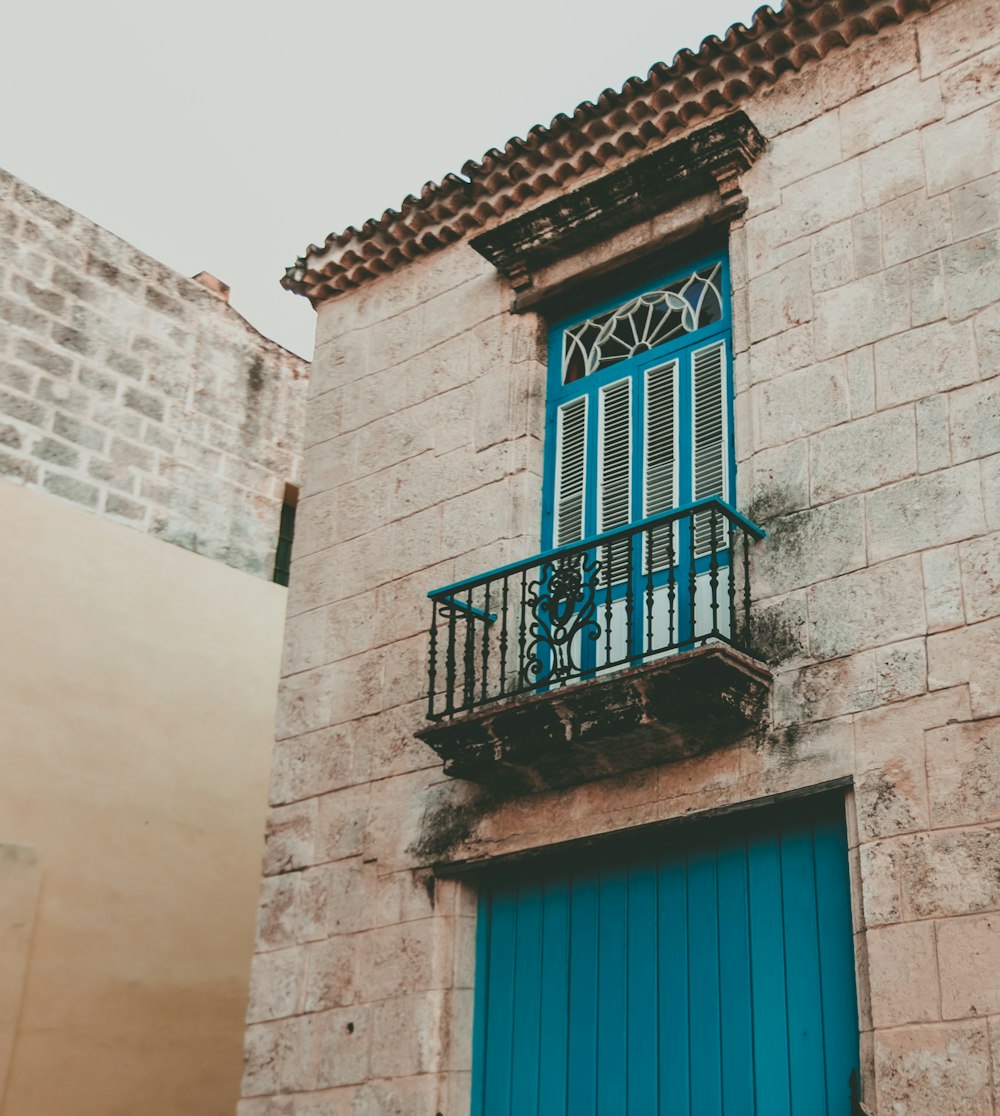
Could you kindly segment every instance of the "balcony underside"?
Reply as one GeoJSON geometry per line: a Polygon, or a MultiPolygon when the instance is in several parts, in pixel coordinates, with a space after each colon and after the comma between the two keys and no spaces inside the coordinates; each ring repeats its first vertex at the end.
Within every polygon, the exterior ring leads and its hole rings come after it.
{"type": "Polygon", "coordinates": [[[725,745],[765,719],[772,676],[765,666],[721,642],[663,658],[629,669],[488,707],[431,725],[417,734],[445,760],[445,773],[512,792],[569,786],[625,772],[687,758],[725,745]]]}

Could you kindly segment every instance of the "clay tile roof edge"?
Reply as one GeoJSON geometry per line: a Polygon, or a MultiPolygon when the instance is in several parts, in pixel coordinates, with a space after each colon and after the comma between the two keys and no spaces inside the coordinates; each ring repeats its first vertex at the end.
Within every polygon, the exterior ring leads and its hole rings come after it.
{"type": "Polygon", "coordinates": [[[280,280],[284,288],[307,297],[314,306],[397,268],[412,259],[452,243],[544,193],[592,171],[621,163],[626,153],[635,157],[688,127],[735,108],[761,88],[840,47],[902,21],[914,13],[927,11],[940,0],[787,0],[778,12],[766,5],[757,9],[749,26],[736,22],[722,36],[708,35],[696,51],[684,48],[669,63],[655,62],[645,78],[630,77],[619,92],[606,88],[595,101],[583,101],[571,114],[559,113],[548,126],[535,124],[524,137],[511,137],[501,150],[495,147],[436,182],[426,182],[418,196],[408,195],[397,210],[388,208],[380,217],[329,235],[323,245],[310,244],[280,280]]]}

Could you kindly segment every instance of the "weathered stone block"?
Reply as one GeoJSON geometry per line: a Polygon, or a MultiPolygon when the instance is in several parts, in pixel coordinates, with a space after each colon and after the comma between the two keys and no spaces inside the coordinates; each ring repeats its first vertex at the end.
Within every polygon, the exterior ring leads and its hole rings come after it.
{"type": "MultiPolygon", "coordinates": [[[[937,827],[974,824],[1000,820],[1000,721],[993,719],[933,728],[926,733],[926,754],[932,824],[937,827]]],[[[990,668],[995,670],[995,659],[990,668]]]]}
{"type": "Polygon", "coordinates": [[[807,721],[823,720],[869,708],[877,702],[877,694],[874,653],[864,652],[858,655],[828,661],[778,675],[775,680],[774,707],[774,721],[776,725],[795,724],[807,721]]]}
{"type": "Polygon", "coordinates": [[[914,70],[842,105],[840,111],[844,156],[848,157],[870,149],[941,118],[943,114],[943,106],[937,82],[922,82],[918,73],[914,70]]]}
{"type": "Polygon", "coordinates": [[[954,318],[962,317],[974,310],[993,304],[1000,298],[1000,231],[995,230],[948,246],[942,250],[945,285],[950,314],[954,318]]]}
{"type": "Polygon", "coordinates": [[[314,1069],[314,1084],[321,1088],[361,1083],[369,1077],[374,1034],[372,1009],[365,1005],[354,1005],[353,1007],[333,1009],[312,1016],[317,1046],[317,1064],[314,1069]]]}
{"type": "MultiPolygon", "coordinates": [[[[803,509],[809,504],[807,444],[803,439],[758,452],[751,458],[752,482],[747,488],[753,503],[750,514],[756,523],[803,509]]],[[[750,503],[748,499],[743,501],[743,507],[750,503]]]]}
{"type": "Polygon", "coordinates": [[[816,658],[831,658],[922,634],[925,624],[921,575],[919,560],[915,555],[854,572],[810,587],[807,592],[810,621],[810,648],[816,658]]]}
{"type": "Polygon", "coordinates": [[[276,741],[272,759],[270,801],[276,805],[301,799],[333,789],[344,787],[365,777],[366,765],[360,764],[354,753],[354,728],[350,725],[340,725],[315,732],[276,741]]]}
{"type": "Polygon", "coordinates": [[[867,344],[903,331],[909,327],[909,289],[890,273],[880,273],[859,279],[833,290],[817,293],[815,301],[815,335],[817,356],[821,360],[862,347],[867,344]]]}
{"type": "Polygon", "coordinates": [[[845,220],[822,230],[810,238],[810,263],[813,290],[825,290],[843,285],[855,278],[852,221],[845,220]]]}
{"type": "Polygon", "coordinates": [[[791,373],[771,382],[757,385],[750,393],[753,403],[758,445],[762,448],[781,444],[803,437],[844,421],[850,416],[844,360],[836,360],[791,373]]]}
{"type": "MultiPolygon", "coordinates": [[[[278,708],[276,719],[276,738],[281,739],[298,735],[322,728],[332,723],[334,698],[338,691],[335,668],[323,667],[282,679],[279,687],[278,708]]],[[[338,716],[337,720],[347,720],[338,716]]]]}
{"type": "Polygon", "coordinates": [[[916,437],[914,413],[909,407],[889,411],[854,420],[814,435],[809,441],[811,494],[813,502],[822,503],[857,492],[874,489],[912,475],[916,470],[916,437]]]}
{"type": "Polygon", "coordinates": [[[252,962],[247,1022],[252,1023],[292,1016],[297,1011],[302,981],[302,968],[303,955],[298,947],[268,952],[257,953],[252,962]]]}
{"type": "Polygon", "coordinates": [[[932,195],[950,190],[985,177],[1000,170],[1000,133],[996,126],[997,106],[989,106],[956,120],[939,122],[924,130],[922,134],[926,164],[928,193],[932,195]]]}
{"type": "Polygon", "coordinates": [[[363,999],[373,1001],[394,998],[404,994],[445,987],[450,983],[450,966],[442,963],[441,946],[446,939],[450,939],[451,927],[442,920],[430,918],[372,930],[365,937],[359,989],[363,999]]]}
{"type": "Polygon", "coordinates": [[[995,913],[945,920],[938,924],[937,931],[941,986],[942,1011],[946,1018],[965,1018],[996,1013],[1000,1010],[1000,914],[995,913]]]}
{"type": "MultiPolygon", "coordinates": [[[[939,831],[904,838],[899,845],[898,866],[908,918],[924,919],[993,910],[1000,906],[1000,833],[996,827],[939,831]]],[[[947,983],[942,973],[945,996],[947,983]]]]}
{"type": "Polygon", "coordinates": [[[879,648],[875,654],[878,697],[884,702],[892,702],[904,700],[925,692],[927,673],[925,641],[921,638],[879,648]]]}
{"type": "Polygon", "coordinates": [[[257,950],[272,950],[295,944],[298,913],[298,897],[300,878],[298,874],[291,874],[262,880],[257,919],[257,950]]]}
{"type": "Polygon", "coordinates": [[[860,845],[859,854],[863,917],[864,925],[871,927],[883,924],[892,924],[900,922],[901,908],[897,852],[898,842],[890,840],[873,842],[860,845]]]}
{"type": "Polygon", "coordinates": [[[356,974],[359,957],[363,947],[363,938],[356,935],[332,937],[303,947],[305,971],[303,1011],[314,1012],[349,1005],[355,1001],[357,980],[356,974]]]}
{"type": "Polygon", "coordinates": [[[978,1022],[923,1025],[876,1033],[875,1046],[878,1112],[902,1116],[919,1113],[955,1116],[988,1116],[993,1111],[991,1097],[990,1051],[985,1021],[978,1022]]]}
{"type": "Polygon", "coordinates": [[[955,240],[962,240],[995,230],[1000,224],[1000,175],[992,175],[981,180],[959,187],[948,194],[951,210],[955,240]]]}
{"type": "Polygon", "coordinates": [[[962,544],[960,548],[962,583],[966,619],[969,624],[1000,615],[1000,534],[994,533],[962,544]]]}
{"type": "Polygon", "coordinates": [[[434,1071],[440,1068],[443,1050],[442,1044],[447,1026],[446,1014],[448,1005],[448,995],[438,992],[428,992],[390,998],[375,1005],[372,1010],[373,1026],[373,1043],[371,1055],[371,1070],[374,1077],[393,1078],[434,1071]]]}
{"type": "Polygon", "coordinates": [[[882,238],[882,214],[877,210],[869,210],[854,217],[851,222],[851,231],[853,247],[854,275],[859,278],[873,274],[881,270],[883,263],[882,238]]]}
{"type": "Polygon", "coordinates": [[[924,164],[919,132],[913,131],[866,152],[862,157],[862,181],[864,204],[869,207],[877,206],[921,188],[924,184],[924,164]]]}
{"type": "Polygon", "coordinates": [[[984,41],[983,28],[995,27],[1000,20],[1000,7],[995,0],[960,0],[935,12],[933,17],[920,22],[917,31],[920,54],[920,74],[929,77],[949,68],[982,51],[988,40],[984,41]]]}
{"type": "Polygon", "coordinates": [[[947,199],[942,197],[928,198],[923,189],[886,203],[881,210],[884,260],[888,266],[923,255],[929,251],[948,245],[951,239],[951,217],[947,199]]]}
{"type": "Polygon", "coordinates": [[[314,844],[316,825],[316,800],[312,798],[292,805],[272,808],[268,815],[266,827],[263,860],[263,869],[265,876],[275,875],[304,867],[314,863],[314,844]]]}
{"type": "Polygon", "coordinates": [[[949,396],[951,446],[954,461],[961,462],[990,456],[1000,451],[1000,376],[975,384],[954,392],[949,396]]]}
{"type": "Polygon", "coordinates": [[[931,690],[968,683],[973,713],[977,716],[989,716],[1000,714],[1000,684],[995,667],[1000,653],[1000,623],[993,619],[970,627],[946,632],[928,638],[928,679],[931,690]]]}
{"type": "Polygon", "coordinates": [[[337,934],[347,934],[366,929],[373,923],[374,869],[356,857],[309,869],[301,873],[301,893],[298,912],[297,933],[299,941],[318,941],[337,934]]]}
{"type": "Polygon", "coordinates": [[[956,545],[923,552],[921,557],[922,563],[928,626],[928,632],[941,631],[961,625],[964,620],[959,555],[956,545]]]}
{"type": "Polygon", "coordinates": [[[941,544],[968,538],[983,531],[985,523],[978,469],[974,462],[910,479],[869,494],[867,502],[869,558],[873,562],[934,547],[941,544]]]}
{"type": "Polygon", "coordinates": [[[931,472],[948,467],[951,463],[950,441],[948,423],[948,403],[946,395],[938,395],[918,400],[916,404],[917,442],[917,464],[921,473],[931,472]]]}
{"type": "Polygon", "coordinates": [[[749,379],[752,384],[774,379],[786,373],[805,367],[813,362],[812,323],[785,330],[779,334],[757,342],[749,349],[749,379]]]}
{"type": "Polygon", "coordinates": [[[866,934],[873,1019],[875,1028],[898,1026],[907,1023],[932,1021],[940,1018],[938,977],[933,922],[916,922],[874,927],[866,934]]]}
{"type": "Polygon", "coordinates": [[[767,521],[768,538],[753,548],[752,557],[752,582],[755,594],[764,599],[862,568],[866,562],[866,550],[863,497],[857,496],[767,521]]]}
{"type": "Polygon", "coordinates": [[[332,861],[358,855],[362,851],[368,808],[368,786],[361,785],[323,794],[317,801],[317,814],[315,840],[315,854],[317,862],[332,861]]]}

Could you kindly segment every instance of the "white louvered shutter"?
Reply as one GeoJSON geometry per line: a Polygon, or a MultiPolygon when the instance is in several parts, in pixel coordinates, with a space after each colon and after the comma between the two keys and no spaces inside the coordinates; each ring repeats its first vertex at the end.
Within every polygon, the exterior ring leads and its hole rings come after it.
{"type": "Polygon", "coordinates": [[[578,541],[583,537],[584,519],[587,404],[586,398],[579,398],[563,405],[558,412],[556,463],[557,474],[554,542],[558,546],[578,541]]]}
{"type": "MultiPolygon", "coordinates": [[[[676,409],[677,385],[677,361],[648,370],[645,381],[644,416],[645,433],[644,456],[643,517],[649,517],[669,510],[677,505],[677,432],[676,409]]],[[[667,568],[669,561],[668,541],[671,533],[667,526],[653,530],[653,569],[660,570],[667,568]]],[[[646,556],[644,543],[643,561],[646,556]]]]}
{"type": "MultiPolygon", "coordinates": [[[[693,499],[698,500],[713,496],[726,497],[727,453],[725,411],[725,349],[723,341],[693,353],[693,446],[694,450],[693,473],[693,499]]],[[[707,513],[696,515],[695,530],[696,554],[701,555],[711,552],[711,516],[707,513]]],[[[724,525],[721,517],[716,516],[716,547],[723,546],[724,525]]]]}
{"type": "MultiPolygon", "coordinates": [[[[631,518],[631,381],[623,380],[605,387],[600,390],[599,425],[599,472],[598,531],[602,532],[629,525],[631,518]]],[[[616,582],[627,575],[628,541],[624,540],[612,546],[610,558],[610,579],[616,582]]]]}

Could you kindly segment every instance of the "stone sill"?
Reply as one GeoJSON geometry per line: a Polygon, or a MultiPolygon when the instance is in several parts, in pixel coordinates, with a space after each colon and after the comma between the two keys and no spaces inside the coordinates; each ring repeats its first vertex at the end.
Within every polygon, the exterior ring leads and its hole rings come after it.
{"type": "Polygon", "coordinates": [[[726,744],[766,719],[772,673],[761,663],[720,642],[584,682],[498,704],[431,725],[416,734],[444,759],[444,773],[500,789],[518,792],[565,787],[645,767],[684,759],[726,744]]]}

